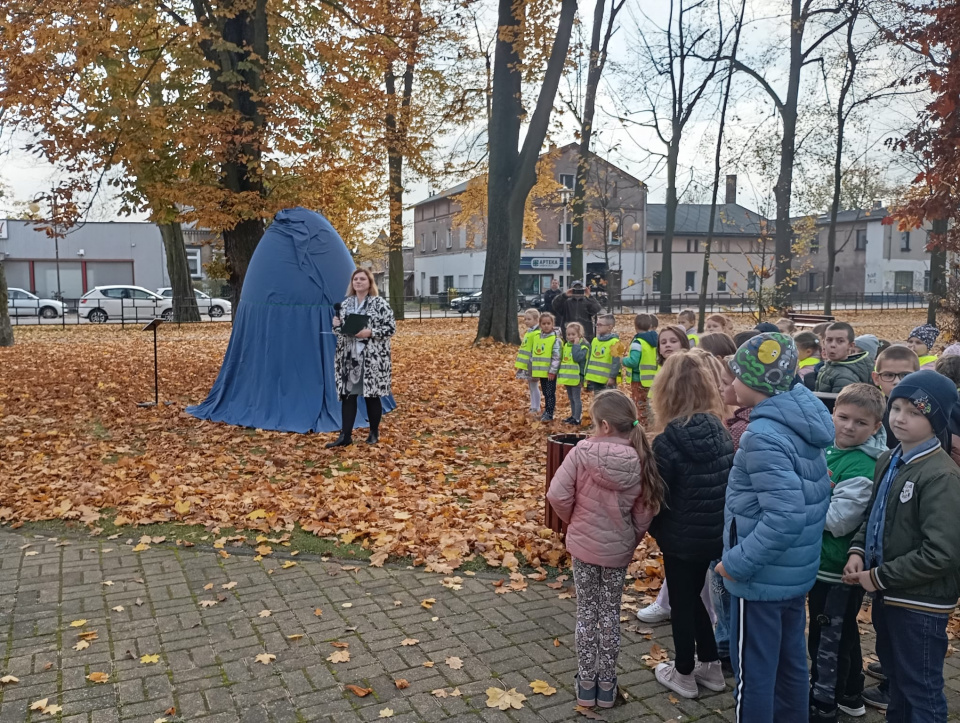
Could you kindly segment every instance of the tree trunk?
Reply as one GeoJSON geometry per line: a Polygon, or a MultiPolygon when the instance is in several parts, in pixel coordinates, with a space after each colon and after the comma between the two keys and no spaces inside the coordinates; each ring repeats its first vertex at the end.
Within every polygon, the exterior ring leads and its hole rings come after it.
{"type": "Polygon", "coordinates": [[[200,322],[200,317],[197,302],[192,283],[181,225],[177,222],[158,224],[165,250],[167,269],[172,290],[173,312],[173,319],[178,322],[200,322]]]}
{"type": "Polygon", "coordinates": [[[521,69],[515,41],[520,31],[522,6],[511,0],[498,0],[498,31],[494,62],[493,93],[489,128],[488,215],[488,233],[477,340],[489,338],[501,342],[519,344],[517,294],[525,201],[536,181],[536,168],[566,57],[576,10],[576,0],[562,0],[557,30],[544,78],[521,150],[517,150],[522,119],[525,115],[521,102],[521,69]]]}
{"type": "Polygon", "coordinates": [[[662,261],[660,275],[660,299],[659,312],[667,314],[672,313],[672,291],[673,287],[672,270],[672,250],[678,202],[676,179],[679,151],[679,146],[682,130],[675,126],[668,146],[667,163],[666,217],[662,253],[662,261]]]}
{"type": "Polygon", "coordinates": [[[5,272],[4,263],[0,261],[0,347],[10,347],[14,345],[14,337],[9,315],[8,304],[8,290],[5,272]]]}
{"type": "Polygon", "coordinates": [[[583,114],[581,120],[581,137],[578,153],[578,161],[572,207],[573,227],[570,242],[570,274],[575,279],[584,279],[583,247],[586,205],[585,201],[590,149],[592,139],[597,90],[606,60],[608,43],[613,31],[615,18],[622,4],[613,0],[610,19],[605,35],[602,31],[606,0],[596,0],[593,22],[589,60],[589,68],[584,100],[583,114]]]}
{"type": "Polygon", "coordinates": [[[774,249],[775,259],[774,303],[781,307],[787,304],[792,283],[791,275],[792,245],[793,234],[790,219],[793,173],[796,151],[796,130],[801,73],[804,56],[802,48],[805,20],[801,10],[801,0],[791,0],[790,49],[790,60],[787,92],[783,103],[780,107],[783,129],[779,175],[774,188],[776,204],[776,220],[774,249]]]}
{"type": "Polygon", "coordinates": [[[946,237],[948,225],[946,220],[934,219],[933,224],[932,234],[936,236],[930,251],[931,268],[930,277],[930,290],[931,294],[928,306],[927,317],[927,323],[937,327],[937,313],[947,293],[947,264],[946,237]]]}
{"type": "Polygon", "coordinates": [[[846,66],[837,105],[837,137],[834,162],[833,194],[831,204],[827,243],[827,265],[825,281],[824,314],[828,315],[832,314],[832,307],[837,250],[836,244],[837,222],[841,198],[842,165],[845,131],[845,122],[847,118],[846,99],[852,87],[858,62],[858,55],[853,43],[853,36],[855,28],[857,9],[854,5],[854,12],[851,16],[847,29],[846,48],[846,66]]]}
{"type": "Polygon", "coordinates": [[[224,252],[229,270],[229,282],[231,286],[233,308],[235,314],[241,299],[241,294],[246,272],[254,251],[264,231],[264,224],[260,218],[242,220],[234,228],[223,231],[224,247],[224,252]]]}
{"type": "MultiPolygon", "coordinates": [[[[398,133],[396,115],[389,111],[386,116],[386,139],[388,166],[389,236],[388,248],[389,258],[389,301],[396,319],[404,319],[404,297],[403,292],[404,274],[402,249],[403,235],[403,154],[398,133]]],[[[388,99],[388,103],[392,103],[395,96],[395,77],[390,69],[385,77],[388,99]]]]}
{"type": "Polygon", "coordinates": [[[711,201],[701,280],[698,316],[698,333],[703,333],[705,325],[706,304],[714,228],[721,170],[721,162],[722,142],[735,62],[736,60],[745,11],[746,0],[742,0],[739,17],[737,18],[728,74],[726,79],[719,123],[717,143],[715,148],[714,173],[711,201]]]}

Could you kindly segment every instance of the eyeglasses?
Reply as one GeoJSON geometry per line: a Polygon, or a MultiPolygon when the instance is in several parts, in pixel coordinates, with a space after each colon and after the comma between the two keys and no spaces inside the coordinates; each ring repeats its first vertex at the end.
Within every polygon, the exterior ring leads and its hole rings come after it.
{"type": "Polygon", "coordinates": [[[895,381],[902,381],[906,376],[913,372],[879,372],[878,375],[881,380],[888,383],[895,381]]]}

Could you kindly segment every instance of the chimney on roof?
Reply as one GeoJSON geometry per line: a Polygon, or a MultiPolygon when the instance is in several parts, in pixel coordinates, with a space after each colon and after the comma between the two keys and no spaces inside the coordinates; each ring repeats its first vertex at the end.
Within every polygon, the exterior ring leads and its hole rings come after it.
{"type": "Polygon", "coordinates": [[[730,174],[726,176],[726,181],[725,204],[737,204],[737,176],[734,174],[730,174]]]}
{"type": "Polygon", "coordinates": [[[882,207],[882,201],[880,200],[874,200],[873,203],[873,209],[881,209],[882,207]]]}

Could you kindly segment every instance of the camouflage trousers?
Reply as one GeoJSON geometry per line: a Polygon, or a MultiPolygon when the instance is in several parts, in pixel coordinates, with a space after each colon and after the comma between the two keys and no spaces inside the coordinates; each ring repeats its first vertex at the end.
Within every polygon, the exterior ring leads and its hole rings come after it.
{"type": "Polygon", "coordinates": [[[577,618],[575,637],[578,656],[578,673],[581,680],[590,681],[596,677],[601,681],[613,681],[616,677],[616,664],[620,649],[620,608],[626,568],[608,568],[590,564],[574,558],[573,568],[577,605],[577,618]]]}
{"type": "Polygon", "coordinates": [[[862,693],[864,685],[863,665],[857,616],[863,601],[864,593],[863,588],[817,580],[809,595],[809,628],[808,649],[811,661],[811,694],[813,699],[825,708],[832,708],[838,700],[862,693]]]}

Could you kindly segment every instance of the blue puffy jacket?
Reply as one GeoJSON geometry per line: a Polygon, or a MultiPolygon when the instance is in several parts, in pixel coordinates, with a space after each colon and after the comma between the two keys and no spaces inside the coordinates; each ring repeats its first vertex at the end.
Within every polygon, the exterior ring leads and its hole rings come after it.
{"type": "Polygon", "coordinates": [[[807,388],[798,385],[788,392],[769,398],[755,407],[734,459],[726,494],[723,565],[734,581],[724,580],[731,594],[747,600],[774,601],[790,599],[806,594],[814,584],[817,575],[825,520],[831,496],[831,490],[824,450],[834,442],[834,425],[826,407],[807,388]]]}

